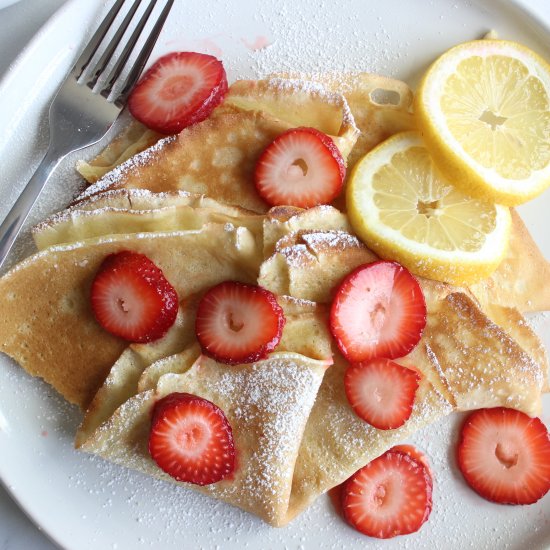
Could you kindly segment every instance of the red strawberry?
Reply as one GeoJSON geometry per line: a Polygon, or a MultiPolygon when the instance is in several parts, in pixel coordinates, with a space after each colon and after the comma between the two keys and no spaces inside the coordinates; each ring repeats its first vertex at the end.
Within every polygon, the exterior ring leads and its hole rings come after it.
{"type": "Polygon", "coordinates": [[[345,390],[348,401],[356,414],[375,428],[383,430],[394,429],[402,426],[411,415],[420,376],[416,371],[400,365],[390,360],[381,358],[362,363],[358,363],[350,366],[345,373],[345,390]]]}
{"type": "Polygon", "coordinates": [[[432,472],[431,467],[425,454],[418,449],[414,446],[410,444],[401,444],[391,448],[390,450],[396,452],[400,452],[408,455],[412,459],[416,461],[420,464],[425,467],[429,475],[432,476],[432,472]]]}
{"type": "Polygon", "coordinates": [[[420,339],[426,323],[426,306],[422,291],[417,281],[406,269],[396,262],[386,261],[379,261],[359,267],[346,277],[337,289],[331,308],[330,329],[341,351],[348,361],[355,363],[381,357],[392,359],[406,355],[414,348],[420,339]]]}
{"type": "Polygon", "coordinates": [[[216,106],[220,104],[228,89],[226,74],[222,63],[213,56],[192,52],[175,52],[166,55],[157,60],[145,73],[133,90],[128,100],[128,107],[133,116],[148,127],[161,133],[169,134],[178,133],[186,127],[206,119],[216,106]]]}
{"type": "Polygon", "coordinates": [[[204,353],[222,363],[231,364],[249,363],[263,359],[278,345],[285,322],[284,313],[272,293],[260,287],[231,281],[226,281],[210,289],[203,297],[198,306],[196,320],[196,335],[204,353]]]}
{"type": "Polygon", "coordinates": [[[93,280],[91,288],[91,306],[97,321],[109,332],[114,335],[129,341],[142,343],[157,340],[165,334],[175,321],[178,309],[178,297],[176,291],[166,279],[160,269],[144,255],[129,251],[123,251],[106,257],[93,280]]]}
{"type": "Polygon", "coordinates": [[[210,401],[197,396],[185,393],[172,393],[158,401],[154,406],[149,441],[149,453],[158,466],[176,480],[201,485],[207,485],[222,480],[235,470],[235,451],[232,430],[223,411],[210,401]]]}
{"type": "Polygon", "coordinates": [[[550,438],[546,428],[540,419],[530,417],[522,412],[506,408],[478,409],[467,418],[462,428],[457,451],[458,465],[468,484],[483,497],[489,500],[504,504],[531,504],[543,497],[550,490],[550,438]]]}
{"type": "Polygon", "coordinates": [[[270,206],[285,205],[307,208],[322,204],[328,204],[340,194],[345,176],[345,163],[337,147],[329,136],[313,128],[297,128],[286,131],[275,139],[263,152],[256,163],[254,178],[258,193],[270,206]]]}
{"type": "Polygon", "coordinates": [[[390,450],[372,461],[353,475],[344,485],[342,503],[345,519],[359,531],[372,537],[387,538],[416,532],[429,517],[432,507],[432,483],[429,475],[424,467],[405,454],[390,450]]]}

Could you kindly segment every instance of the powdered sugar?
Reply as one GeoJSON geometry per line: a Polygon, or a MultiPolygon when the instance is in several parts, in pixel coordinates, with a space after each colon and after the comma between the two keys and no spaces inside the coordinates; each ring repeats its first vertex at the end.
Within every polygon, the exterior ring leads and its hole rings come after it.
{"type": "Polygon", "coordinates": [[[169,136],[160,140],[153,146],[132,157],[111,171],[99,180],[85,189],[75,200],[77,201],[89,198],[93,195],[117,187],[123,177],[134,169],[146,165],[150,163],[151,159],[155,157],[157,153],[169,144],[176,140],[176,136],[169,136]]]}
{"type": "Polygon", "coordinates": [[[216,387],[220,394],[233,403],[235,415],[241,426],[253,426],[261,421],[262,430],[257,436],[255,448],[251,456],[243,486],[245,493],[242,498],[246,500],[257,498],[261,507],[267,510],[273,510],[274,505],[284,511],[288,500],[295,458],[301,442],[295,438],[302,431],[314,401],[320,381],[319,370],[315,373],[305,364],[296,363],[291,354],[285,354],[278,359],[253,365],[250,373],[228,373],[222,376],[216,387]]]}
{"type": "Polygon", "coordinates": [[[269,86],[288,93],[305,92],[313,97],[317,96],[322,99],[325,103],[336,105],[342,108],[342,117],[343,125],[347,125],[355,127],[355,122],[348,104],[345,98],[339,93],[330,92],[321,84],[308,80],[288,78],[270,78],[268,81],[269,86]]]}

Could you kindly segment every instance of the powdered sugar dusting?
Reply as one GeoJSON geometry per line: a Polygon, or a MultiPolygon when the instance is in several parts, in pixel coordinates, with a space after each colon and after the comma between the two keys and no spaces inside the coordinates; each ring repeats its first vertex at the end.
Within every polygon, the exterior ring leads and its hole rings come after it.
{"type": "Polygon", "coordinates": [[[337,250],[344,250],[350,248],[364,248],[364,246],[358,238],[344,231],[324,231],[322,232],[306,232],[300,233],[300,242],[286,246],[281,244],[278,250],[285,258],[289,266],[299,268],[306,266],[317,257],[318,252],[332,249],[337,250]]]}
{"type": "Polygon", "coordinates": [[[158,141],[156,144],[132,157],[125,162],[115,168],[99,180],[85,189],[75,200],[82,200],[90,197],[95,194],[103,192],[117,186],[126,175],[134,169],[144,166],[149,164],[156,154],[169,144],[176,140],[176,136],[169,136],[158,141]]]}
{"type": "Polygon", "coordinates": [[[289,93],[301,92],[305,92],[309,94],[313,97],[317,96],[322,99],[325,103],[336,105],[342,108],[342,119],[344,124],[350,126],[355,127],[355,122],[348,104],[345,98],[339,93],[332,92],[326,89],[323,85],[310,80],[305,80],[288,78],[270,78],[268,82],[270,87],[289,93]]]}
{"type": "MultiPolygon", "coordinates": [[[[284,511],[287,505],[295,459],[300,443],[297,437],[302,431],[314,401],[321,378],[322,369],[311,370],[307,364],[298,363],[292,354],[286,354],[279,359],[271,359],[251,366],[251,372],[242,371],[238,373],[229,372],[223,375],[212,389],[233,403],[233,413],[242,428],[254,429],[254,424],[261,423],[261,432],[257,434],[256,447],[251,456],[243,482],[243,500],[256,500],[259,506],[274,518],[274,507],[284,511]]],[[[231,487],[226,491],[234,491],[231,487]]]]}

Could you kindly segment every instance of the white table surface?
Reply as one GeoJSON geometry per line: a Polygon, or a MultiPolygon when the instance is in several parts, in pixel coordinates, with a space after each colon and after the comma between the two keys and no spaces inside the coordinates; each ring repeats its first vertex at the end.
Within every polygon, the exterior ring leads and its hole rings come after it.
{"type": "MultiPolygon", "coordinates": [[[[66,0],[22,0],[17,3],[0,10],[0,77],[8,70],[13,61],[42,25],[66,0]]],[[[0,550],[55,550],[59,548],[49,540],[24,514],[6,491],[0,485],[0,550]]],[[[550,23],[550,0],[521,0],[541,17],[550,23]]]]}

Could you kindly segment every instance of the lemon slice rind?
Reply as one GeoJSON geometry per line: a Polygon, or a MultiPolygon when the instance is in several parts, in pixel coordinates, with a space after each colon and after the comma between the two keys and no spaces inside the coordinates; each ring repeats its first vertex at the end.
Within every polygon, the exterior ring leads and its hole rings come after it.
{"type": "Polygon", "coordinates": [[[523,179],[510,179],[502,177],[495,169],[485,167],[466,152],[461,143],[450,131],[441,107],[441,93],[448,78],[454,74],[460,62],[474,56],[484,57],[493,55],[506,56],[520,61],[529,69],[529,73],[540,80],[550,101],[550,66],[546,61],[526,47],[512,41],[496,40],[477,40],[458,45],[450,49],[432,64],[423,78],[415,99],[414,109],[425,143],[440,170],[458,187],[469,194],[508,206],[513,206],[524,203],[543,192],[550,184],[550,163],[541,169],[531,171],[530,177],[523,179]]]}
{"type": "Polygon", "coordinates": [[[499,205],[486,204],[488,208],[494,208],[496,212],[494,230],[486,236],[483,246],[476,251],[454,250],[443,250],[434,248],[428,244],[409,239],[399,231],[389,226],[382,221],[374,200],[373,175],[390,163],[393,156],[412,147],[425,147],[417,131],[398,133],[375,148],[356,164],[347,187],[347,209],[352,227],[365,244],[382,258],[397,261],[409,269],[413,274],[454,284],[467,284],[481,280],[491,274],[500,263],[506,252],[511,223],[509,208],[499,205]]]}

